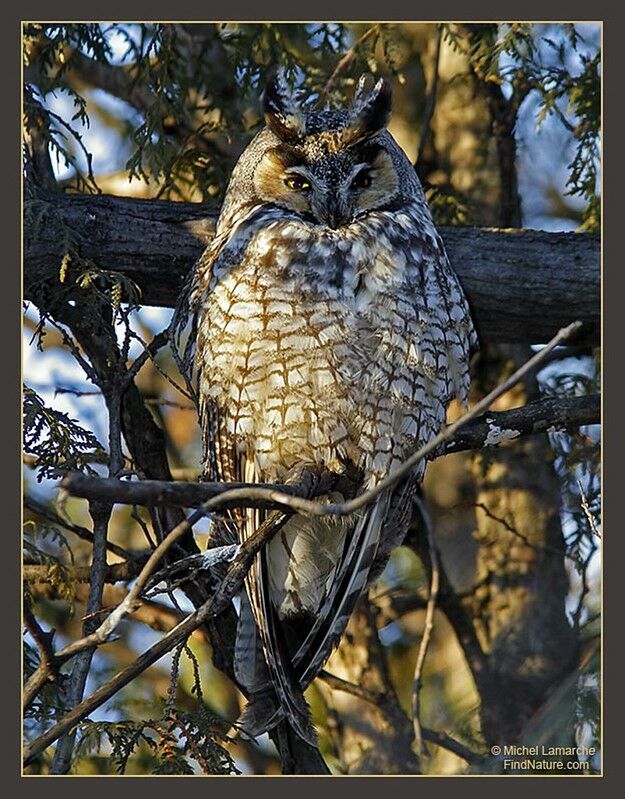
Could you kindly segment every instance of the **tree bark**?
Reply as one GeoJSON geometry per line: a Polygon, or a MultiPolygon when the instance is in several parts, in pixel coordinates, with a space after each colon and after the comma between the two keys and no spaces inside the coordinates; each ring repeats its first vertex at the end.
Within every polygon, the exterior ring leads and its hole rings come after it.
{"type": "MultiPolygon", "coordinates": [[[[482,343],[503,342],[544,343],[561,327],[578,318],[585,326],[578,340],[598,345],[600,328],[600,237],[584,233],[548,233],[531,230],[495,230],[483,228],[440,228],[448,254],[467,294],[482,343]]],[[[32,203],[24,253],[24,298],[45,304],[46,290],[60,287],[59,274],[65,246],[64,229],[77,241],[82,258],[92,259],[99,267],[123,273],[140,287],[142,305],[175,306],[184,278],[212,237],[218,210],[204,205],[114,197],[58,194],[32,203]]],[[[63,286],[71,285],[71,264],[63,286]]],[[[76,265],[74,276],[84,269],[76,265]]]]}
{"type": "MultiPolygon", "coordinates": [[[[474,628],[487,659],[494,690],[481,693],[482,730],[488,744],[518,741],[525,725],[546,699],[549,692],[572,669],[577,647],[576,633],[566,616],[567,575],[565,565],[565,546],[560,517],[560,482],[553,465],[553,455],[546,435],[526,439],[513,447],[501,448],[490,458],[478,452],[471,467],[476,492],[475,539],[479,545],[475,582],[479,587],[466,602],[472,616],[474,628]]],[[[537,386],[529,379],[524,386],[518,386],[512,396],[501,398],[499,407],[503,410],[509,402],[538,395],[537,386]]],[[[501,379],[502,365],[492,361],[491,368],[496,380],[501,379]]],[[[517,362],[513,355],[507,366],[512,370],[517,362]]]]}

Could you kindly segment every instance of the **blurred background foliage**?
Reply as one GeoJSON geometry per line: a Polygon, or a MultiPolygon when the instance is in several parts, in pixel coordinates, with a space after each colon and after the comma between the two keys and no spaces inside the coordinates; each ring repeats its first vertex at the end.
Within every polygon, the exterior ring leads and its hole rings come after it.
{"type": "MultiPolygon", "coordinates": [[[[53,192],[99,193],[219,205],[236,159],[262,125],[258,100],[268,76],[281,64],[311,102],[342,105],[362,71],[387,74],[393,82],[394,110],[390,130],[416,166],[438,224],[596,231],[600,230],[600,27],[592,24],[109,24],[27,24],[23,29],[25,235],[35,235],[42,202],[53,192]]],[[[477,756],[472,761],[431,742],[420,768],[431,775],[502,769],[485,756],[489,744],[523,742],[599,745],[600,475],[598,429],[585,427],[575,434],[552,433],[540,452],[516,444],[520,467],[491,452],[451,455],[430,465],[424,487],[455,606],[439,609],[422,679],[422,725],[447,733],[477,756]],[[467,613],[483,654],[494,666],[504,708],[489,703],[449,613],[467,613]],[[550,473],[539,486],[546,496],[537,501],[531,484],[520,503],[513,492],[530,478],[536,457],[550,473]],[[504,469],[518,481],[495,492],[492,476],[504,469]]],[[[25,599],[42,626],[55,629],[56,648],[80,636],[88,586],[92,524],[85,502],[58,495],[56,479],[68,470],[105,472],[108,419],[102,395],[85,376],[63,326],[32,305],[26,308],[24,346],[25,599]]],[[[212,665],[209,640],[198,630],[184,647],[150,668],[79,726],[72,773],[278,773],[279,762],[271,742],[233,744],[222,737],[243,701],[233,684],[212,665]]],[[[371,597],[388,672],[400,706],[410,715],[414,663],[423,628],[430,565],[417,532],[396,552],[371,597]]],[[[175,479],[196,479],[201,449],[194,405],[175,387],[180,378],[166,349],[140,370],[136,382],[155,421],[165,432],[168,459],[175,479]]],[[[178,589],[151,598],[119,628],[119,639],[96,652],[85,687],[87,694],[136,657],[192,607],[178,589]]],[[[168,309],[142,308],[130,284],[87,263],[80,279],[106,302],[126,357],[133,359],[171,318],[168,309]]],[[[337,719],[360,701],[328,690],[319,680],[309,691],[323,753],[334,772],[351,770],[348,738],[337,719]]],[[[583,351],[555,360],[541,373],[535,390],[549,394],[585,394],[600,390],[598,353],[583,351]]],[[[109,564],[155,544],[145,510],[117,506],[109,524],[109,564]]],[[[30,741],[66,711],[66,669],[46,687],[25,714],[25,738],[30,741]]],[[[506,371],[515,354],[488,351],[477,368],[477,390],[506,371]]],[[[127,591],[122,581],[105,585],[102,607],[116,605],[127,591]]],[[[24,638],[25,676],[35,670],[39,656],[30,632],[24,638]]],[[[48,773],[53,753],[50,749],[28,769],[29,773],[48,773]]],[[[58,231],[67,238],[68,257],[80,257],[71,231],[58,231]]],[[[591,772],[601,767],[597,756],[588,760],[591,772]]]]}

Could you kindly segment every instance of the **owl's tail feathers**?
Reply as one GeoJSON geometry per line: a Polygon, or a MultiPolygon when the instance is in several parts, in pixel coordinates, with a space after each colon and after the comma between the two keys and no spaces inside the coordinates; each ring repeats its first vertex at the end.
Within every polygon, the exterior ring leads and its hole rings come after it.
{"type": "Polygon", "coordinates": [[[294,732],[311,746],[318,747],[318,738],[309,713],[306,719],[302,719],[299,713],[297,719],[286,715],[279,703],[275,693],[271,687],[265,690],[251,695],[248,702],[243,711],[233,726],[240,733],[247,737],[254,738],[270,731],[282,721],[286,719],[294,732]]]}
{"type": "Polygon", "coordinates": [[[254,618],[247,592],[243,590],[240,594],[240,609],[236,634],[234,660],[234,671],[238,682],[246,688],[248,692],[253,693],[259,692],[271,684],[271,678],[264,658],[262,642],[254,618]]]}
{"type": "Polygon", "coordinates": [[[274,691],[269,686],[267,689],[251,695],[244,709],[234,725],[237,730],[251,738],[255,738],[269,731],[283,719],[284,714],[280,707],[274,691]]]}
{"type": "Polygon", "coordinates": [[[234,725],[235,729],[250,737],[254,738],[270,730],[286,717],[294,731],[307,742],[317,746],[317,737],[311,720],[307,703],[296,686],[290,686],[297,693],[287,705],[291,711],[286,714],[277,698],[263,652],[262,641],[257,628],[247,593],[243,591],[240,596],[241,603],[235,645],[234,668],[237,679],[249,692],[250,698],[240,717],[234,725]]]}

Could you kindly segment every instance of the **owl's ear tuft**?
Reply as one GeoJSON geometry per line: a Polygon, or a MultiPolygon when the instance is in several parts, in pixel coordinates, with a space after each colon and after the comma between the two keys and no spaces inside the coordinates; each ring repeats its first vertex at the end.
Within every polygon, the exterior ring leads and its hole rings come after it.
{"type": "Polygon", "coordinates": [[[351,119],[349,127],[351,138],[350,144],[356,144],[373,137],[385,128],[390,118],[392,106],[392,89],[390,83],[381,77],[370,91],[366,90],[367,75],[362,75],[358,82],[350,115],[351,119]]]}
{"type": "Polygon", "coordinates": [[[284,70],[279,70],[273,78],[267,85],[262,97],[262,109],[267,126],[282,142],[293,143],[302,139],[305,135],[306,130],[305,119],[298,104],[298,97],[288,84],[284,70]]]}

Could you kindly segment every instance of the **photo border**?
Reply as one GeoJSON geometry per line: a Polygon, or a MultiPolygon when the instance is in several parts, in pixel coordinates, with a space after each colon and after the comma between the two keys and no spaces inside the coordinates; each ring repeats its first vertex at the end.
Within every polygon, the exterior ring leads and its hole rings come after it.
{"type": "MultiPolygon", "coordinates": [[[[603,414],[608,428],[603,433],[603,529],[608,531],[607,555],[603,559],[604,628],[608,620],[615,628],[603,645],[603,685],[608,701],[602,701],[602,749],[604,775],[587,784],[577,777],[517,776],[470,776],[460,787],[453,777],[349,777],[349,784],[332,777],[216,777],[221,782],[209,786],[181,777],[163,778],[135,777],[127,789],[134,792],[144,788],[151,796],[168,796],[175,787],[168,780],[185,779],[185,791],[232,791],[231,779],[239,780],[237,790],[250,796],[274,796],[297,789],[316,796],[317,791],[364,792],[376,796],[388,787],[394,796],[413,796],[418,790],[461,792],[501,791],[501,778],[512,782],[504,788],[513,795],[533,791],[550,778],[567,781],[557,787],[573,797],[580,790],[612,789],[624,779],[620,776],[622,755],[618,750],[622,733],[616,726],[624,714],[623,689],[624,636],[616,626],[620,622],[622,599],[620,592],[625,543],[622,495],[622,467],[617,461],[624,440],[621,405],[625,390],[620,341],[623,335],[623,299],[625,295],[624,241],[625,225],[622,219],[623,133],[622,77],[625,73],[623,12],[609,7],[610,3],[551,2],[548,7],[533,0],[515,8],[527,21],[604,21],[603,141],[609,169],[602,169],[603,183],[602,287],[603,305],[603,414]],[[413,780],[428,779],[427,787],[413,780]]],[[[90,21],[136,19],[206,21],[230,20],[303,22],[311,19],[362,21],[435,21],[468,18],[476,22],[506,19],[501,3],[483,2],[469,6],[459,0],[444,0],[427,9],[405,1],[390,0],[382,4],[384,20],[380,20],[380,5],[370,1],[315,2],[312,13],[298,13],[287,0],[273,0],[263,5],[262,17],[251,0],[212,3],[198,13],[198,4],[176,3],[174,8],[163,0],[100,3],[85,4],[68,0],[52,10],[50,3],[32,2],[3,13],[5,40],[1,53],[10,102],[1,133],[8,164],[5,173],[9,183],[2,195],[6,278],[9,282],[3,294],[3,340],[10,343],[13,335],[21,336],[21,284],[21,200],[20,99],[21,21],[53,19],[90,21]]],[[[19,694],[21,635],[19,628],[21,586],[14,556],[20,558],[21,500],[20,410],[21,344],[7,348],[9,378],[2,397],[4,403],[3,450],[7,467],[2,482],[5,537],[11,542],[2,564],[6,635],[5,644],[16,657],[6,657],[4,677],[5,721],[2,725],[5,787],[11,791],[64,796],[87,789],[97,798],[112,789],[107,777],[21,777],[20,748],[21,727],[19,694]],[[20,459],[20,471],[13,472],[14,459],[20,459]]]]}

